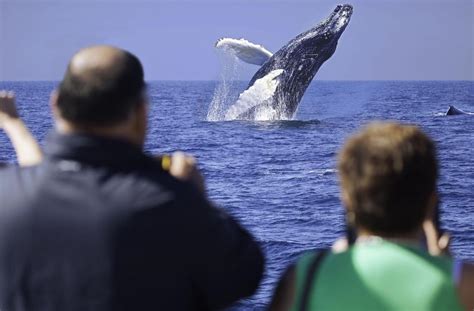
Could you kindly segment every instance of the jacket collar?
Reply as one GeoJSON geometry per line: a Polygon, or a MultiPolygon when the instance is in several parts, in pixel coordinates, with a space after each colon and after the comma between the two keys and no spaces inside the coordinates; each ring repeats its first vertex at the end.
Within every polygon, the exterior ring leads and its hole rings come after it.
{"type": "Polygon", "coordinates": [[[150,165],[157,164],[155,160],[148,156],[137,146],[125,140],[115,138],[103,137],[85,134],[61,134],[54,132],[47,137],[44,152],[47,159],[58,160],[67,160],[101,166],[111,166],[121,168],[133,168],[146,167],[150,165]]]}

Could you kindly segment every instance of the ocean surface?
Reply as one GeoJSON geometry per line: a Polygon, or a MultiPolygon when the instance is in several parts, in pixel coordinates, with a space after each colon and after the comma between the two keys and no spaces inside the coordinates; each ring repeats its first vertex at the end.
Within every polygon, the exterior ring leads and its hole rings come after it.
{"type": "MultiPolygon", "coordinates": [[[[151,82],[148,87],[151,101],[149,133],[145,149],[153,154],[183,150],[196,156],[207,181],[208,192],[212,200],[235,216],[256,236],[266,254],[267,260],[265,277],[256,295],[238,304],[235,310],[261,310],[266,306],[271,296],[275,283],[287,265],[295,260],[305,250],[330,246],[334,240],[344,234],[343,211],[340,201],[336,165],[336,156],[345,139],[362,125],[375,120],[392,120],[420,125],[437,143],[439,153],[441,212],[442,227],[452,233],[452,252],[458,258],[474,261],[474,116],[443,116],[450,104],[466,111],[474,111],[474,82],[402,82],[394,81],[372,82],[344,82],[314,81],[306,92],[293,121],[205,121],[218,82],[151,82]]],[[[0,82],[0,89],[13,89],[17,94],[20,113],[38,140],[42,142],[53,127],[48,100],[56,82],[0,82]]],[[[12,148],[4,134],[0,132],[0,161],[14,162],[15,158],[12,148]]],[[[236,93],[245,88],[246,82],[233,84],[236,93]]]]}

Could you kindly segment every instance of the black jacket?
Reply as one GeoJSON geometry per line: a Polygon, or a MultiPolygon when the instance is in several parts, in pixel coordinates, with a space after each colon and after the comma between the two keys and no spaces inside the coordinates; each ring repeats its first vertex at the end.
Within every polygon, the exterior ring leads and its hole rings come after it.
{"type": "Polygon", "coordinates": [[[54,134],[48,140],[45,151],[45,160],[39,166],[28,168],[9,167],[0,169],[0,310],[62,310],[203,310],[220,308],[254,292],[262,276],[263,258],[259,247],[249,234],[225,212],[212,206],[198,190],[189,184],[178,181],[162,170],[156,160],[143,154],[140,149],[123,141],[80,135],[62,135],[54,134]]]}

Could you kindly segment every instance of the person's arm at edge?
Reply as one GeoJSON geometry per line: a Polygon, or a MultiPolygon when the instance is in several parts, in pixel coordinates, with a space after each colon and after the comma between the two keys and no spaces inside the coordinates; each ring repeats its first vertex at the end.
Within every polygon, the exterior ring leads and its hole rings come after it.
{"type": "Polygon", "coordinates": [[[279,281],[274,293],[268,309],[270,311],[286,311],[290,310],[294,303],[295,295],[295,281],[296,275],[295,271],[296,269],[294,265],[291,265],[285,272],[279,281]]]}
{"type": "Polygon", "coordinates": [[[11,92],[0,91],[0,127],[5,131],[12,143],[17,155],[18,161],[21,166],[28,166],[38,164],[42,159],[42,152],[37,142],[31,134],[24,123],[20,118],[17,112],[15,104],[15,95],[11,92]]]}
{"type": "MultiPolygon", "coordinates": [[[[439,234],[440,233],[433,220],[429,219],[424,221],[423,226],[423,230],[427,243],[427,247],[430,254],[434,256],[444,255],[447,256],[451,256],[449,249],[450,237],[448,233],[439,234]]],[[[470,311],[474,310],[474,265],[471,263],[463,263],[460,282],[457,287],[458,296],[465,310],[470,311]]]]}
{"type": "Polygon", "coordinates": [[[470,311],[474,310],[474,265],[471,263],[464,263],[462,268],[462,272],[460,282],[457,289],[458,290],[458,294],[463,305],[466,311],[470,311]]]}

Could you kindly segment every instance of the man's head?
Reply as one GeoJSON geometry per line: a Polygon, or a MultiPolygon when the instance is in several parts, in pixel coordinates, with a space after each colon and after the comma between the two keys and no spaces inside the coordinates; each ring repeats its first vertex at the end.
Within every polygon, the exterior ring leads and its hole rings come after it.
{"type": "Polygon", "coordinates": [[[428,215],[436,193],[437,166],[436,153],[434,143],[417,127],[390,123],[374,123],[349,139],[344,146],[339,156],[339,170],[341,181],[343,200],[349,213],[353,214],[356,226],[372,233],[387,236],[394,236],[414,233],[420,228],[423,221],[428,215]]]}
{"type": "Polygon", "coordinates": [[[80,50],[71,60],[56,95],[52,99],[55,114],[59,129],[65,129],[71,131],[90,132],[90,133],[121,136],[139,144],[143,143],[146,127],[146,103],[144,74],[142,66],[137,57],[126,51],[108,46],[95,46],[80,50]]]}

